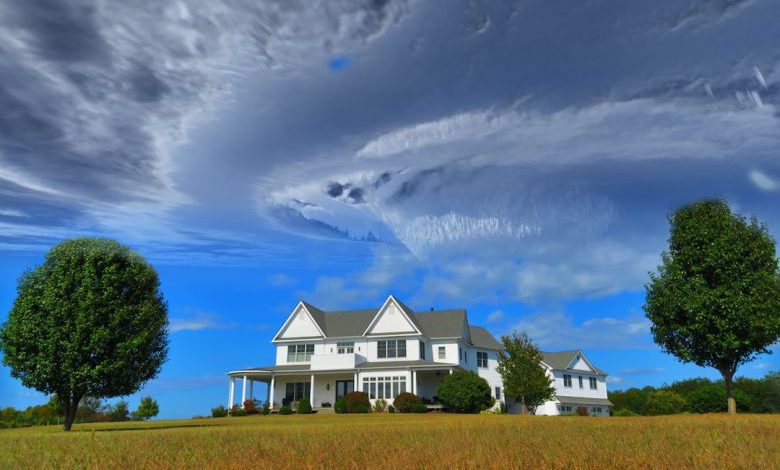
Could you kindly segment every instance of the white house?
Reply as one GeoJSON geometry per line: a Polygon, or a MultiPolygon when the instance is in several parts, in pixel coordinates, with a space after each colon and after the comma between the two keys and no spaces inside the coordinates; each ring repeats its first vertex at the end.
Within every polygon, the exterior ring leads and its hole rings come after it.
{"type": "MultiPolygon", "coordinates": [[[[487,381],[495,398],[503,402],[503,383],[496,370],[498,353],[503,347],[486,329],[469,324],[466,311],[462,309],[415,312],[391,295],[379,309],[337,311],[325,312],[303,301],[299,302],[272,340],[276,348],[276,365],[229,371],[230,384],[228,404],[232,406],[253,397],[254,382],[268,383],[267,401],[273,409],[310,396],[313,408],[331,407],[338,398],[354,390],[365,390],[371,400],[384,399],[391,405],[396,395],[408,391],[434,402],[439,385],[444,376],[458,370],[472,370],[487,381]],[[236,395],[236,378],[242,381],[240,401],[236,395]]],[[[605,374],[589,364],[581,352],[572,352],[582,360],[567,364],[555,354],[548,365],[546,356],[544,366],[553,377],[567,372],[570,367],[579,374],[596,377],[600,385],[597,390],[606,401],[605,374]]],[[[570,401],[568,397],[580,396],[575,393],[567,393],[564,401],[544,405],[545,414],[557,414],[565,410],[564,406],[588,406],[595,398],[584,394],[581,401],[570,401]]],[[[603,412],[608,413],[608,404],[599,403],[603,412]]],[[[589,391],[576,389],[582,393],[589,391]]]]}

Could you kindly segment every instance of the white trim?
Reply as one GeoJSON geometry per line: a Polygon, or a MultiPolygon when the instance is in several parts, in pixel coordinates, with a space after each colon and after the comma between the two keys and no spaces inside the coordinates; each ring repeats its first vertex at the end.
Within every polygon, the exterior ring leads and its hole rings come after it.
{"type": "Polygon", "coordinates": [[[577,350],[577,353],[567,366],[567,370],[580,370],[578,369],[571,369],[571,367],[576,361],[578,357],[581,357],[586,364],[591,368],[592,373],[598,374],[598,370],[590,361],[581,350],[577,350]]]}
{"type": "MultiPolygon", "coordinates": [[[[314,324],[321,337],[320,339],[326,338],[326,336],[315,319],[313,317],[310,311],[306,307],[305,303],[303,301],[299,301],[299,302],[288,317],[282,326],[274,336],[271,342],[275,342],[279,340],[278,337],[285,329],[291,321],[293,317],[299,308],[303,308],[309,318],[314,324]]],[[[299,341],[304,340],[310,338],[296,338],[295,341],[299,341]]],[[[318,337],[310,337],[313,339],[318,337]]]]}
{"type": "MultiPolygon", "coordinates": [[[[417,334],[418,335],[423,335],[421,331],[417,327],[415,322],[407,314],[404,308],[402,308],[398,300],[391,294],[377,311],[376,313],[362,335],[366,337],[370,336],[368,332],[373,328],[388,304],[391,301],[398,309],[417,334]]],[[[411,333],[393,333],[397,335],[408,335],[411,333]]]]}

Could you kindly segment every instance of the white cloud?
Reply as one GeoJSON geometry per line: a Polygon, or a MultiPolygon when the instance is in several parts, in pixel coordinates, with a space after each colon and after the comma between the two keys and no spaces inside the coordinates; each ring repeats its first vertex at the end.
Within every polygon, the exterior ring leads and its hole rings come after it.
{"type": "Polygon", "coordinates": [[[0,208],[0,216],[13,217],[19,218],[30,217],[28,216],[30,215],[23,211],[15,209],[5,208],[0,208]]]}
{"type": "Polygon", "coordinates": [[[751,169],[748,173],[748,177],[751,182],[757,187],[762,190],[768,192],[777,190],[780,186],[780,182],[760,170],[756,169],[751,169]]]}
{"type": "Polygon", "coordinates": [[[278,274],[271,275],[267,277],[268,282],[273,286],[279,288],[284,287],[288,287],[292,286],[296,284],[296,279],[285,274],[281,273],[276,273],[278,274]]]}
{"type": "Polygon", "coordinates": [[[201,312],[197,312],[192,315],[187,317],[175,317],[170,319],[169,324],[169,331],[175,333],[185,331],[197,331],[211,329],[225,329],[235,327],[235,323],[229,322],[223,322],[216,314],[201,312]]]}
{"type": "Polygon", "coordinates": [[[653,367],[651,368],[628,368],[617,371],[618,374],[627,375],[653,375],[665,373],[667,369],[663,367],[653,367]]]}
{"type": "Polygon", "coordinates": [[[486,319],[487,323],[497,323],[502,321],[505,317],[505,313],[501,310],[495,310],[488,315],[486,319]]]}
{"type": "Polygon", "coordinates": [[[633,314],[621,318],[611,317],[594,317],[578,323],[569,315],[559,312],[551,313],[534,313],[523,318],[512,328],[525,332],[544,349],[565,349],[582,348],[605,349],[641,349],[651,347],[652,343],[650,336],[650,322],[646,318],[633,314]]]}

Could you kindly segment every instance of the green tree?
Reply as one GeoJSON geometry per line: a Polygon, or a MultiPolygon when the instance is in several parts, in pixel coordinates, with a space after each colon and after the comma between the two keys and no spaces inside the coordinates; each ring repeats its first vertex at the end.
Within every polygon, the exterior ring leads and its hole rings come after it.
{"type": "Polygon", "coordinates": [[[625,390],[609,391],[608,396],[609,400],[614,404],[613,411],[628,410],[635,414],[643,414],[650,394],[656,390],[652,387],[646,387],[642,389],[633,387],[625,390]]]}
{"type": "Polygon", "coordinates": [[[114,241],[94,238],[82,238],[64,241],[50,250],[41,266],[24,274],[19,280],[17,296],[7,320],[0,330],[0,346],[5,364],[10,367],[12,376],[18,379],[26,386],[47,394],[56,393],[62,404],[65,418],[64,430],[70,430],[80,402],[84,396],[108,398],[128,395],[137,391],[143,383],[157,375],[167,356],[167,308],[161,293],[157,273],[140,255],[114,241]]]}
{"type": "MultiPolygon", "coordinates": [[[[685,397],[688,410],[697,413],[708,413],[723,412],[727,411],[727,395],[724,388],[713,384],[709,384],[692,391],[685,397]]],[[[733,394],[735,399],[738,411],[750,411],[750,398],[741,390],[735,389],[733,394]]]]}
{"type": "Polygon", "coordinates": [[[108,417],[110,421],[129,421],[129,409],[128,404],[125,400],[120,400],[108,410],[108,417]]]}
{"type": "Polygon", "coordinates": [[[442,404],[448,409],[452,411],[466,413],[477,413],[494,405],[495,400],[491,395],[491,390],[489,385],[485,379],[480,377],[476,373],[469,371],[459,371],[447,375],[443,378],[440,384],[437,395],[442,404]]]}
{"type": "Polygon", "coordinates": [[[150,396],[147,396],[142,398],[137,409],[133,414],[135,419],[143,420],[147,420],[155,416],[159,413],[159,407],[157,402],[150,396]]]}
{"type": "Polygon", "coordinates": [[[666,390],[659,390],[650,393],[644,410],[644,414],[651,415],[662,415],[677,414],[682,412],[686,405],[685,399],[678,393],[666,390]]]}
{"type": "Polygon", "coordinates": [[[733,380],[738,366],[754,359],[760,353],[769,353],[768,347],[780,339],[780,277],[774,242],[766,226],[753,219],[749,221],[733,213],[726,202],[719,200],[707,200],[679,208],[670,218],[669,249],[662,254],[662,264],[646,286],[647,294],[645,312],[653,324],[652,331],[656,343],[682,361],[716,369],[722,374],[728,398],[728,413],[737,412],[733,394],[733,380]]]}
{"type": "Polygon", "coordinates": [[[527,409],[531,414],[535,414],[536,408],[547,401],[555,398],[555,390],[552,384],[552,378],[547,375],[541,365],[543,356],[539,349],[525,332],[515,332],[510,335],[505,335],[501,338],[504,349],[498,353],[498,363],[497,370],[503,379],[504,387],[504,395],[513,397],[519,400],[523,409],[527,409]]]}

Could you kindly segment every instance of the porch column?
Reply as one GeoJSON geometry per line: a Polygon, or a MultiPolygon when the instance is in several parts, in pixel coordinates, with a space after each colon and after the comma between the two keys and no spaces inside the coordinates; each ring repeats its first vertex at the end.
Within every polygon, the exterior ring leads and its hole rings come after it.
{"type": "Polygon", "coordinates": [[[254,397],[253,392],[253,388],[254,380],[250,379],[249,384],[249,397],[251,401],[254,397]]]}
{"type": "Polygon", "coordinates": [[[314,407],[314,391],[315,383],[314,374],[311,374],[310,378],[311,382],[310,389],[310,395],[309,400],[312,407],[314,407]]]}
{"type": "Polygon", "coordinates": [[[269,387],[269,398],[268,400],[270,409],[273,409],[274,405],[274,396],[275,380],[275,376],[271,374],[271,379],[269,387]]]}
{"type": "Polygon", "coordinates": [[[235,377],[231,376],[230,377],[229,392],[228,409],[232,409],[233,405],[235,389],[235,377]]]}
{"type": "Polygon", "coordinates": [[[245,374],[243,377],[242,390],[241,408],[242,407],[243,407],[246,400],[247,377],[245,374]]]}
{"type": "Polygon", "coordinates": [[[415,370],[411,370],[411,393],[417,395],[417,379],[416,372],[415,370]]]}

